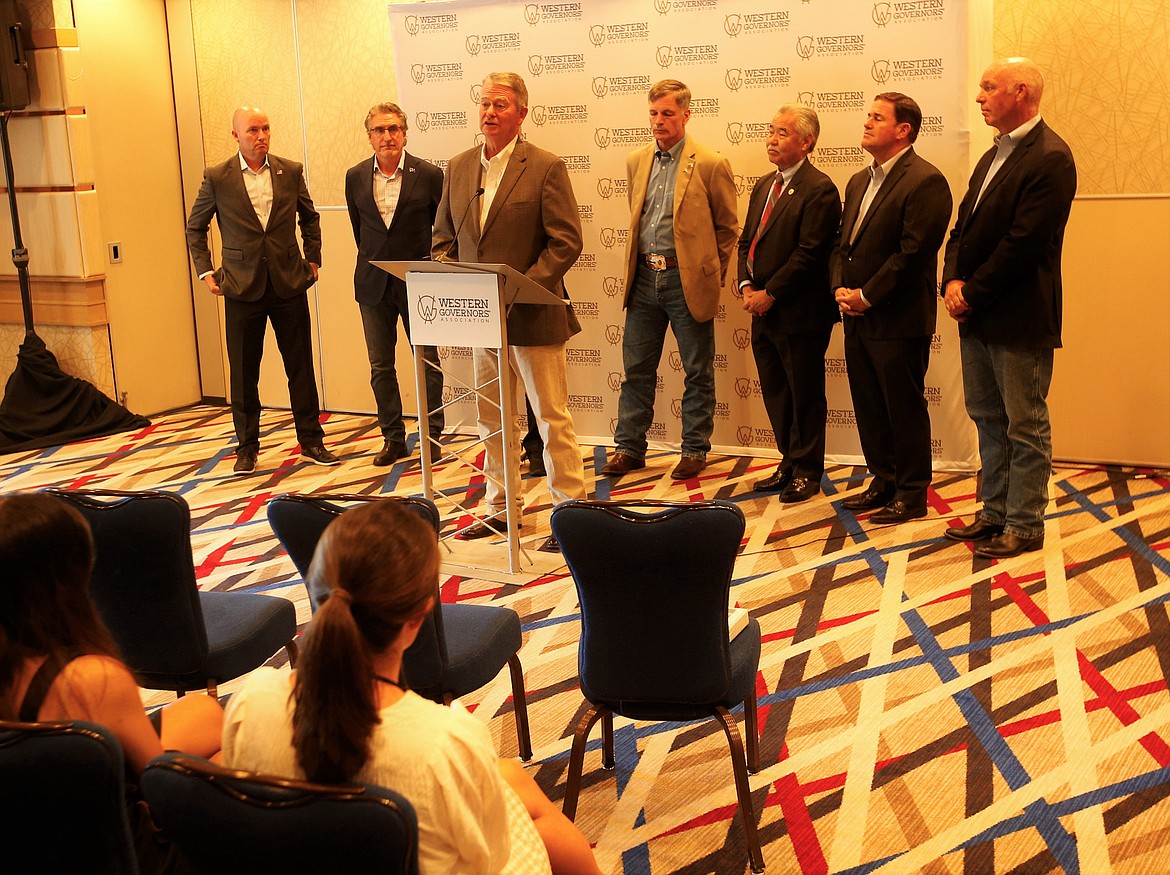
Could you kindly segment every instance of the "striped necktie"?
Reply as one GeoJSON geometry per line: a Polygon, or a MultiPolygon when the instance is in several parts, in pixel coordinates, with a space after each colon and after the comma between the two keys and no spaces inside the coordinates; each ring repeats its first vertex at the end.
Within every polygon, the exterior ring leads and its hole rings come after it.
{"type": "Polygon", "coordinates": [[[782,192],[784,182],[782,173],[777,172],[759,221],[756,232],[750,245],[746,262],[748,273],[753,275],[754,257],[755,249],[779,198],[782,192]]]}

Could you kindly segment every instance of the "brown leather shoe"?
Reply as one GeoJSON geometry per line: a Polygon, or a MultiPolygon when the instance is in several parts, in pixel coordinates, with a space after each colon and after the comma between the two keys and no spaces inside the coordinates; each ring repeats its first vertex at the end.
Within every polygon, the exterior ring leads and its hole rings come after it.
{"type": "Polygon", "coordinates": [[[1009,533],[1002,533],[992,538],[990,542],[977,547],[974,552],[978,556],[986,558],[1004,559],[1011,558],[1026,552],[1032,552],[1042,549],[1044,542],[1044,536],[1042,535],[1032,538],[1025,538],[1009,533]]]}
{"type": "Polygon", "coordinates": [[[600,472],[604,476],[621,476],[632,471],[645,468],[645,461],[618,450],[600,472]]]}
{"type": "Polygon", "coordinates": [[[678,481],[691,479],[697,476],[706,466],[706,460],[688,456],[683,456],[670,474],[671,479],[678,481]]]}
{"type": "MultiPolygon", "coordinates": [[[[461,540],[473,540],[506,535],[508,531],[508,523],[505,514],[500,514],[488,517],[483,521],[467,527],[461,530],[458,535],[461,540]]],[[[517,529],[522,528],[522,524],[517,524],[517,529]]]]}
{"type": "Polygon", "coordinates": [[[976,517],[972,524],[965,526],[947,528],[944,533],[945,537],[956,541],[969,542],[986,540],[1002,534],[1004,528],[1002,524],[993,524],[976,517]]]}

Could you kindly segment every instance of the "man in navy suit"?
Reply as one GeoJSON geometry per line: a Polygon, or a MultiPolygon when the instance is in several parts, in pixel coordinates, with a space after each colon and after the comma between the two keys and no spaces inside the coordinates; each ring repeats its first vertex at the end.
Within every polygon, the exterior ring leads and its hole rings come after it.
{"type": "Polygon", "coordinates": [[[878,524],[895,524],[925,516],[927,492],[933,472],[929,413],[924,393],[931,338],[936,328],[937,256],[950,219],[953,200],[944,175],[913,150],[923,115],[916,101],[896,91],[876,95],[863,129],[862,147],[873,156],[873,164],[851,177],[846,189],[840,238],[832,260],[831,279],[844,324],[847,370],[861,445],[872,479],[866,491],[845,499],[841,504],[852,511],[877,509],[869,519],[878,524]]]}
{"type": "Polygon", "coordinates": [[[242,107],[234,112],[232,136],[239,142],[239,153],[222,164],[207,168],[186,226],[187,243],[196,268],[212,294],[224,296],[225,328],[233,419],[238,444],[233,472],[239,476],[255,470],[259,448],[260,403],[258,385],[267,322],[271,320],[286,371],[290,400],[302,456],[319,465],[336,466],[340,460],[323,446],[323,430],[319,422],[320,408],[312,358],[311,324],[306,291],[316,282],[321,256],[320,220],[305,183],[302,164],[269,154],[270,127],[267,115],[258,108],[242,107]],[[216,217],[222,241],[220,269],[214,269],[207,242],[211,218],[216,217]],[[304,256],[295,238],[298,221],[304,246],[304,256]]]}
{"type": "Polygon", "coordinates": [[[1045,82],[1037,66],[1027,58],[1010,58],[993,64],[984,72],[976,99],[986,123],[997,130],[996,144],[978,161],[946,247],[943,276],[944,302],[948,313],[959,322],[966,410],[976,425],[983,471],[980,490],[981,510],[971,525],[947,528],[945,534],[954,540],[977,542],[975,553],[988,558],[1007,558],[1042,548],[1051,463],[1051,429],[1046,399],[1051,380],[1055,348],[1061,346],[1062,295],[1061,256],[1064,230],[1076,189],[1076,167],[1069,146],[1040,119],[1039,108],[1045,82]]]}
{"type": "MultiPolygon", "coordinates": [[[[345,184],[346,201],[358,252],[354,278],[355,294],[360,309],[371,372],[371,383],[384,444],[373,460],[374,466],[387,466],[407,455],[400,390],[395,365],[398,319],[402,322],[409,340],[410,330],[405,283],[375,266],[370,261],[429,260],[432,228],[442,191],[443,175],[439,168],[404,152],[408,122],[402,109],[394,103],[380,103],[371,108],[364,123],[374,155],[346,171],[345,184]]],[[[437,444],[444,425],[442,406],[443,373],[438,368],[437,348],[424,345],[426,408],[432,411],[428,424],[428,435],[437,444]]]]}
{"type": "Polygon", "coordinates": [[[739,241],[738,278],[744,309],[752,314],[752,344],[764,402],[782,460],[773,474],[753,484],[756,491],[778,492],[783,503],[801,502],[816,495],[823,475],[827,410],[824,355],[838,314],[829,287],[829,259],[840,221],[841,207],[839,192],[829,177],[806,160],[818,140],[821,125],[814,109],[797,105],[782,105],[772,120],[766,146],[769,160],[778,170],[760,177],[751,194],[743,231],[739,241]]]}

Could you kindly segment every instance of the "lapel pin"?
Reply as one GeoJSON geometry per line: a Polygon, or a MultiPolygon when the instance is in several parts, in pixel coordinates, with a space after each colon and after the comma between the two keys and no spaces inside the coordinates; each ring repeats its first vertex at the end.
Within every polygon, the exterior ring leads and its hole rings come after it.
{"type": "Polygon", "coordinates": [[[788,191],[789,196],[790,195],[792,195],[795,193],[795,189],[794,188],[790,188],[788,191]]]}
{"type": "Polygon", "coordinates": [[[283,174],[283,170],[281,169],[277,169],[276,171],[276,175],[281,175],[283,174]]]}

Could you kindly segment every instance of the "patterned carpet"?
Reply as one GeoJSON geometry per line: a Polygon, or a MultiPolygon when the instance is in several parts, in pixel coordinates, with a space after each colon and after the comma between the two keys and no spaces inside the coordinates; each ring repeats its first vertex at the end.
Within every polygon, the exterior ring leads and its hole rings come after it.
{"type": "MultiPolygon", "coordinates": [[[[974,558],[970,547],[942,539],[943,526],[972,517],[976,482],[971,475],[936,475],[927,518],[896,527],[876,527],[838,507],[841,493],[862,484],[864,469],[830,467],[821,498],[787,507],[750,489],[773,465],[758,459],[716,455],[699,480],[676,485],[667,476],[675,457],[663,454],[615,484],[596,480],[597,497],[724,498],[739,502],[749,522],[734,581],[735,598],[760,621],[765,636],[758,681],[762,770],[751,781],[768,871],[774,873],[1129,873],[1166,872],[1170,827],[1170,616],[1170,479],[1165,472],[1087,466],[1059,468],[1053,479],[1044,550],[999,563],[974,558]]],[[[303,586],[265,521],[266,500],[282,492],[416,493],[421,489],[417,454],[388,470],[369,465],[381,439],[371,417],[330,415],[327,441],[344,463],[329,470],[300,461],[288,415],[266,411],[259,471],[248,478],[232,477],[232,427],[226,409],[199,407],[164,416],[139,432],[0,458],[2,491],[53,486],[176,490],[192,505],[194,558],[205,589],[263,591],[292,599],[303,623],[309,614],[303,586]]],[[[637,724],[616,721],[617,771],[602,772],[595,728],[577,820],[607,873],[744,873],[747,858],[724,739],[716,724],[637,724]]],[[[575,686],[577,621],[574,587],[562,568],[523,584],[444,574],[443,599],[509,605],[524,619],[524,662],[535,753],[531,771],[553,799],[562,798],[572,729],[584,707],[575,686]]],[[[466,702],[490,726],[502,755],[517,753],[506,672],[466,702]]],[[[523,542],[534,546],[548,534],[549,498],[543,480],[525,480],[528,508],[523,542]]],[[[483,486],[457,465],[436,468],[437,486],[475,503],[483,486]]],[[[591,480],[604,462],[606,448],[584,448],[591,480]]]]}

